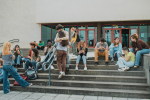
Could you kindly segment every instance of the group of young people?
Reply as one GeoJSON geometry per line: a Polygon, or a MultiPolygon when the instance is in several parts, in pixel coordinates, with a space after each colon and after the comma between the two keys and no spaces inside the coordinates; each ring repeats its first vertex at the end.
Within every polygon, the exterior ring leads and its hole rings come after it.
{"type": "MultiPolygon", "coordinates": [[[[137,68],[139,66],[140,60],[141,55],[149,53],[150,51],[149,47],[145,42],[138,38],[138,36],[135,32],[135,34],[131,35],[132,47],[130,50],[126,47],[121,48],[123,47],[122,46],[118,37],[115,38],[113,43],[108,47],[108,45],[104,38],[101,38],[100,42],[97,43],[95,49],[94,48],[95,54],[95,65],[98,65],[98,57],[100,56],[104,56],[105,58],[105,65],[108,65],[109,59],[109,53],[110,55],[111,61],[114,61],[114,57],[118,57],[117,65],[119,66],[118,70],[121,71],[127,71],[131,67],[137,68]]],[[[37,72],[36,63],[41,61],[41,57],[40,57],[38,49],[36,49],[37,44],[35,42],[31,42],[30,44],[30,48],[28,56],[24,58],[23,57],[22,51],[20,49],[19,45],[16,45],[13,52],[11,52],[11,46],[10,42],[5,42],[3,48],[3,52],[0,53],[4,61],[0,61],[0,70],[0,74],[2,71],[3,75],[3,90],[5,94],[9,92],[9,84],[8,75],[12,75],[19,84],[23,87],[32,86],[33,84],[26,81],[22,79],[22,78],[17,72],[16,68],[19,67],[22,62],[26,62],[24,68],[27,69],[30,67],[36,70],[37,72]]],[[[59,70],[59,73],[58,77],[59,79],[63,76],[65,75],[65,71],[69,70],[69,41],[68,32],[64,30],[63,31],[63,26],[59,23],[56,27],[57,33],[54,41],[58,45],[56,46],[57,52],[57,66],[59,70]]],[[[73,26],[71,29],[72,33],[73,31],[71,43],[73,55],[77,55],[75,71],[76,70],[78,70],[78,67],[80,60],[83,60],[84,66],[84,70],[87,70],[86,62],[88,49],[84,41],[79,41],[79,43],[77,40],[78,36],[76,35],[78,35],[75,28],[73,26]],[[77,43],[78,42],[78,46],[77,48],[77,43]]],[[[47,53],[51,50],[52,46],[52,45],[51,41],[49,41],[46,47],[41,49],[44,49],[44,54],[47,55],[47,53]]],[[[54,66],[52,64],[51,69],[54,69],[54,66]]],[[[51,53],[53,52],[55,48],[51,51],[51,53]]]]}

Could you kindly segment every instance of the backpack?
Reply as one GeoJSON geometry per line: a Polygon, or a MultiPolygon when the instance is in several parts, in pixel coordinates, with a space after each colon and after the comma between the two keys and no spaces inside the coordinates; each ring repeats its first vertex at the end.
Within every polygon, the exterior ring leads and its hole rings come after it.
{"type": "Polygon", "coordinates": [[[77,37],[76,41],[79,42],[80,42],[80,38],[78,34],[77,33],[77,37]]]}
{"type": "Polygon", "coordinates": [[[30,68],[26,70],[27,79],[30,80],[32,80],[37,79],[37,75],[35,70],[31,68],[30,68]]]}
{"type": "MultiPolygon", "coordinates": [[[[27,76],[25,75],[20,74],[20,75],[25,81],[27,78],[27,76]]],[[[16,80],[14,83],[14,86],[19,86],[19,84],[16,80]]]]}

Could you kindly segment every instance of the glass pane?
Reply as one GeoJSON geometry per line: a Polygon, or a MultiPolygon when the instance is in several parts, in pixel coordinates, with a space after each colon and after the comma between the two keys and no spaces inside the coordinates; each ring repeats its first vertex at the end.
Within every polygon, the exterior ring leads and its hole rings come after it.
{"type": "Polygon", "coordinates": [[[56,26],[52,26],[52,40],[54,40],[56,36],[57,33],[56,26]]]}
{"type": "Polygon", "coordinates": [[[108,47],[111,43],[111,30],[105,30],[105,40],[107,41],[108,45],[108,47]]]}
{"type": "Polygon", "coordinates": [[[149,47],[150,45],[150,24],[149,27],[149,36],[148,38],[149,42],[149,47]]]}
{"type": "Polygon", "coordinates": [[[129,28],[129,25],[121,25],[121,28],[129,28]]]}
{"type": "Polygon", "coordinates": [[[88,33],[87,37],[87,41],[88,47],[94,46],[94,31],[93,30],[89,30],[88,33]]]}
{"type": "Polygon", "coordinates": [[[101,37],[103,37],[103,27],[100,28],[102,28],[102,32],[101,37]]]}
{"type": "Polygon", "coordinates": [[[138,25],[130,25],[130,28],[134,28],[138,29],[138,25]]]}
{"type": "MultiPolygon", "coordinates": [[[[76,30],[77,28],[77,26],[71,26],[70,27],[70,32],[71,30],[71,28],[74,27],[76,30]]],[[[71,32],[71,40],[72,38],[72,36],[73,32],[71,32]]]]}
{"type": "Polygon", "coordinates": [[[105,25],[104,28],[112,28],[112,25],[105,25]]]}
{"type": "Polygon", "coordinates": [[[87,26],[87,29],[94,29],[94,26],[87,26]]]}
{"type": "Polygon", "coordinates": [[[143,24],[140,24],[139,27],[139,38],[147,43],[147,25],[143,24]]]}
{"type": "Polygon", "coordinates": [[[122,47],[129,47],[129,34],[122,34],[122,47]]]}
{"type": "Polygon", "coordinates": [[[85,31],[79,31],[79,35],[80,39],[81,40],[85,42],[85,31]]]}
{"type": "Polygon", "coordinates": [[[115,30],[113,31],[114,37],[115,38],[116,37],[120,38],[120,30],[115,30]]]}
{"type": "Polygon", "coordinates": [[[47,40],[51,40],[51,26],[49,25],[42,25],[42,41],[44,42],[44,46],[48,45],[47,44],[46,40],[47,42],[47,40]]]}
{"type": "Polygon", "coordinates": [[[86,26],[78,26],[78,29],[86,29],[86,26]]]}
{"type": "Polygon", "coordinates": [[[97,42],[97,27],[95,27],[95,46],[97,42]]]}
{"type": "Polygon", "coordinates": [[[120,28],[120,25],[113,25],[113,28],[120,28]]]}

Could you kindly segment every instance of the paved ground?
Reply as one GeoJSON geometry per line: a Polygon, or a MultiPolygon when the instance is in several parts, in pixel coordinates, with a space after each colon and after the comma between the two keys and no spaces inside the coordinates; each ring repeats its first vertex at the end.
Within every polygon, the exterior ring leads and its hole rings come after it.
{"type": "Polygon", "coordinates": [[[150,99],[138,99],[126,98],[110,97],[93,96],[75,95],[72,95],[58,94],[42,93],[37,93],[27,92],[23,92],[11,91],[11,92],[7,94],[3,94],[3,92],[4,91],[0,90],[0,100],[150,100],[150,99]]]}

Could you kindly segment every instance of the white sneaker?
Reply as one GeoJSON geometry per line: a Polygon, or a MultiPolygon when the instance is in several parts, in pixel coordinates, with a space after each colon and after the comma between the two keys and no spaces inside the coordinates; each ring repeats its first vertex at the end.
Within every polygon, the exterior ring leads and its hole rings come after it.
{"type": "Polygon", "coordinates": [[[124,71],[128,71],[130,68],[126,66],[124,70],[124,71]]]}
{"type": "Polygon", "coordinates": [[[134,68],[135,68],[139,67],[135,65],[134,68]]]}
{"type": "Polygon", "coordinates": [[[53,65],[51,65],[51,70],[55,69],[53,65]]]}
{"type": "Polygon", "coordinates": [[[114,59],[114,58],[112,58],[111,60],[113,63],[114,59]]]}
{"type": "Polygon", "coordinates": [[[30,82],[29,87],[33,85],[33,83],[31,83],[30,82]]]}
{"type": "Polygon", "coordinates": [[[121,71],[124,71],[125,68],[120,68],[117,70],[121,71]]]}
{"type": "Polygon", "coordinates": [[[65,72],[62,72],[63,76],[65,75],[65,72]]]}
{"type": "Polygon", "coordinates": [[[59,79],[63,76],[63,72],[60,72],[58,78],[59,79]]]}
{"type": "Polygon", "coordinates": [[[84,71],[88,70],[87,69],[87,67],[84,67],[84,71]]]}
{"type": "Polygon", "coordinates": [[[78,70],[78,67],[76,65],[75,70],[78,70]]]}

